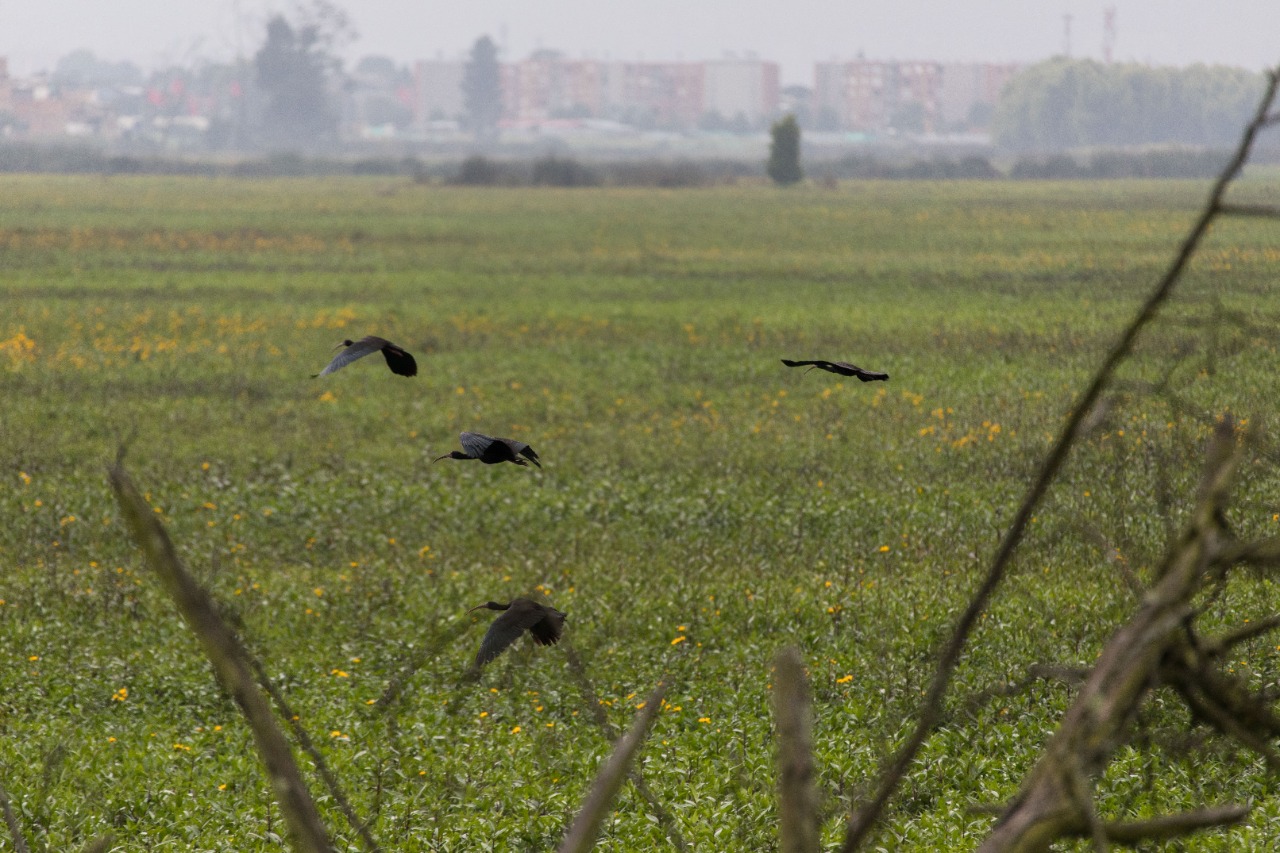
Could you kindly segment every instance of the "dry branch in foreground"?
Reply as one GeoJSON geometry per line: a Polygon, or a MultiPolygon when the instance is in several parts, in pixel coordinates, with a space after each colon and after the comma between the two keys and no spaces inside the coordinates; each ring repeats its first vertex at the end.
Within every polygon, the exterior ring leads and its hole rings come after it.
{"type": "Polygon", "coordinates": [[[633,759],[643,742],[664,698],[666,687],[660,684],[650,695],[626,735],[620,739],[593,783],[586,801],[576,817],[559,849],[560,853],[585,853],[593,847],[600,827],[629,770],[633,759]]]}
{"type": "Polygon", "coordinates": [[[1280,82],[1280,69],[1268,72],[1266,90],[1230,161],[1213,185],[1207,201],[1165,274],[1116,341],[1074,406],[1000,542],[987,572],[942,649],[914,727],[904,744],[885,763],[870,799],[855,810],[848,823],[842,853],[854,853],[869,836],[929,735],[941,719],[943,702],[952,676],[969,637],[1007,573],[1013,557],[1024,536],[1030,521],[1074,447],[1082,426],[1113,383],[1116,370],[1128,359],[1142,331],[1151,323],[1170,298],[1183,273],[1215,219],[1229,211],[1225,193],[1247,161],[1258,133],[1280,120],[1280,115],[1270,113],[1280,82]]]}
{"type": "Polygon", "coordinates": [[[787,646],[775,657],[774,702],[778,733],[779,796],[780,806],[780,847],[783,853],[813,853],[819,849],[819,817],[812,743],[812,716],[811,703],[801,655],[795,646],[787,646]]]}
{"type": "Polygon", "coordinates": [[[16,853],[29,853],[29,849],[16,816],[13,812],[9,796],[4,787],[0,784],[0,806],[16,853]]]}
{"type": "Polygon", "coordinates": [[[1199,500],[1187,525],[1158,568],[1155,582],[1145,593],[1137,614],[1113,635],[1014,802],[1005,811],[980,849],[988,852],[1047,850],[1054,841],[1065,836],[1090,836],[1099,850],[1113,841],[1129,844],[1181,835],[1242,820],[1248,808],[1231,805],[1145,821],[1116,824],[1103,823],[1094,811],[1091,781],[1103,771],[1114,750],[1128,740],[1128,730],[1141,704],[1155,686],[1166,683],[1179,692],[1198,717],[1272,760],[1275,756],[1265,739],[1280,736],[1280,721],[1237,680],[1215,669],[1216,654],[1206,655],[1194,640],[1197,596],[1211,586],[1248,550],[1237,547],[1224,523],[1227,500],[1240,450],[1234,425],[1227,419],[1219,427],[1209,449],[1199,500]]]}
{"type": "MultiPolygon", "coordinates": [[[[595,722],[607,739],[617,741],[618,733],[604,711],[582,661],[571,643],[563,640],[562,644],[570,670],[578,683],[582,694],[583,701],[595,722]]],[[[675,848],[683,853],[689,849],[672,815],[652,791],[639,771],[632,768],[628,775],[637,791],[648,804],[651,812],[657,819],[675,848]]]]}
{"type": "Polygon", "coordinates": [[[159,578],[211,662],[220,683],[241,709],[251,729],[257,749],[285,818],[293,844],[300,853],[329,853],[334,849],[284,736],[254,679],[248,657],[235,634],[221,617],[212,599],[183,566],[165,530],[124,470],[121,459],[109,471],[110,481],[128,528],[145,554],[149,565],[159,578]]]}

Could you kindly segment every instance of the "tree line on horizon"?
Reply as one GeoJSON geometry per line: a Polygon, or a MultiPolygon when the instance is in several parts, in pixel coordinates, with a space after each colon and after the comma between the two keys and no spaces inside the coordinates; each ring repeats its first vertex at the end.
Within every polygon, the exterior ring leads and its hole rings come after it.
{"type": "MultiPolygon", "coordinates": [[[[1264,83],[1261,73],[1228,66],[1151,67],[1135,63],[1106,63],[1057,57],[1024,68],[1002,90],[991,119],[992,143],[1005,151],[1019,153],[1158,145],[1225,149],[1247,117],[1264,83]]],[[[238,93],[235,111],[214,117],[201,145],[207,149],[333,151],[340,147],[340,93],[362,76],[375,77],[406,91],[413,81],[408,71],[385,57],[365,57],[349,75],[340,57],[340,48],[354,39],[355,33],[345,11],[328,0],[315,0],[288,13],[269,17],[260,46],[241,66],[209,65],[183,76],[178,68],[153,75],[148,93],[154,109],[180,116],[188,92],[234,89],[238,93]]],[[[503,111],[498,46],[486,35],[473,42],[463,75],[464,126],[480,151],[491,150],[499,140],[498,123],[503,111]]],[[[86,51],[77,51],[61,60],[53,80],[64,85],[91,85],[96,81],[143,81],[137,67],[100,61],[86,51]]],[[[390,96],[369,102],[380,114],[365,119],[407,127],[412,118],[408,105],[390,96]]],[[[811,129],[803,115],[795,115],[801,129],[811,129]]]]}
{"type": "Polygon", "coordinates": [[[997,104],[992,125],[993,141],[1000,147],[1016,151],[1165,144],[1226,148],[1236,140],[1238,129],[1248,119],[1265,82],[1262,74],[1228,66],[1153,67],[1134,63],[1112,64],[1059,57],[1032,65],[1015,76],[1004,89],[997,104]]]}

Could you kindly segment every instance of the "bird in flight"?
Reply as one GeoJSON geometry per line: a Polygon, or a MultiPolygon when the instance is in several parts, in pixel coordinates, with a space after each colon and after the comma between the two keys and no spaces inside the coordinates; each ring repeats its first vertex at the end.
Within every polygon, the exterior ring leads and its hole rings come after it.
{"type": "Polygon", "coordinates": [[[889,373],[868,371],[847,362],[819,360],[797,360],[782,359],[782,363],[789,367],[810,366],[810,370],[816,368],[844,376],[856,377],[863,382],[889,380],[889,373]]]}
{"type": "Polygon", "coordinates": [[[468,613],[481,609],[487,609],[505,612],[493,621],[482,640],[480,648],[475,658],[474,667],[478,669],[490,662],[516,641],[527,630],[536,643],[543,646],[555,644],[560,639],[566,614],[550,606],[525,598],[517,598],[506,604],[490,601],[471,609],[468,613]]]}
{"type": "Polygon", "coordinates": [[[314,374],[312,378],[328,375],[365,356],[380,351],[383,355],[390,370],[397,375],[411,377],[417,375],[417,365],[413,356],[401,347],[383,338],[371,335],[357,341],[345,340],[337,346],[343,348],[321,372],[314,374]]]}
{"type": "Polygon", "coordinates": [[[473,432],[464,432],[459,435],[463,451],[452,451],[433,460],[435,462],[444,459],[454,459],[465,460],[476,459],[486,464],[509,462],[522,466],[527,466],[529,462],[541,468],[537,453],[526,443],[514,439],[496,438],[473,432]]]}

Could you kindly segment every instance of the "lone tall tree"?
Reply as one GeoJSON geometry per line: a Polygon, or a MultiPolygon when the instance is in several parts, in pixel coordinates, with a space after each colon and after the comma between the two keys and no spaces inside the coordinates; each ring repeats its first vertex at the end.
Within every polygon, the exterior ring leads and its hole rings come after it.
{"type": "Polygon", "coordinates": [[[488,144],[497,138],[497,126],[503,110],[500,71],[497,46],[487,34],[478,39],[474,44],[464,71],[462,87],[468,125],[478,143],[488,144]]]}
{"type": "Polygon", "coordinates": [[[772,125],[770,155],[767,167],[767,174],[776,184],[783,185],[795,184],[804,178],[800,163],[800,128],[794,116],[789,114],[772,125]]]}
{"type": "Polygon", "coordinates": [[[339,117],[329,95],[329,79],[341,64],[335,55],[336,42],[354,36],[344,11],[325,0],[314,0],[310,7],[300,6],[293,21],[282,15],[275,15],[268,22],[265,42],[254,57],[257,84],[267,97],[260,123],[261,136],[267,144],[306,147],[334,138],[339,117]]]}

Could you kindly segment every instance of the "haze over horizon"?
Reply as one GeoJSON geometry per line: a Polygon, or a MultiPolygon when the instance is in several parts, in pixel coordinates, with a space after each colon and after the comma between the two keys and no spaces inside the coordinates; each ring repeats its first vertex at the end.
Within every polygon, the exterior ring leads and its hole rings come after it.
{"type": "MultiPolygon", "coordinates": [[[[750,55],[781,64],[783,84],[811,84],[814,62],[856,58],[954,61],[1033,62],[1066,52],[1078,58],[1102,58],[1104,8],[1116,7],[1113,59],[1161,65],[1225,64],[1257,69],[1280,64],[1280,46],[1276,42],[1277,0],[1221,0],[1213,5],[1194,0],[1061,0],[1048,4],[1011,0],[961,0],[941,5],[932,0],[900,0],[893,4],[863,0],[703,0],[695,6],[675,0],[617,0],[608,4],[583,0],[544,0],[536,5],[512,0],[490,0],[461,7],[453,3],[401,0],[338,1],[358,35],[341,53],[349,62],[368,55],[384,55],[404,64],[419,59],[464,57],[476,38],[488,34],[503,48],[503,60],[519,60],[540,48],[557,50],[572,58],[668,60],[698,60],[750,55]],[[1064,17],[1071,15],[1069,45],[1064,17]]],[[[299,4],[248,0],[128,0],[106,5],[97,0],[48,0],[44,2],[0,2],[0,51],[15,76],[51,70],[59,58],[83,47],[105,60],[134,62],[145,70],[252,55],[263,41],[267,18],[299,4]]]]}

